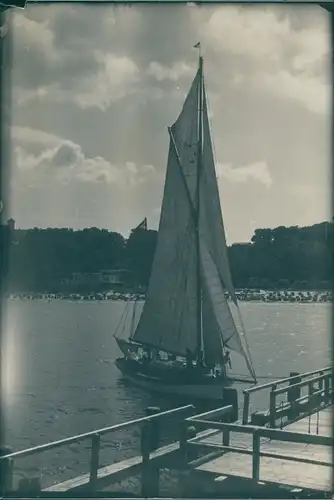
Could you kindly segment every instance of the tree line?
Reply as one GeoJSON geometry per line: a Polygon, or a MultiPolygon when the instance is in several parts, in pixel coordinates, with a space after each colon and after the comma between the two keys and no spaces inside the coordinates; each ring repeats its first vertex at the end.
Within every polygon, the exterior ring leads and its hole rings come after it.
{"type": "MultiPolygon", "coordinates": [[[[9,231],[8,226],[1,226],[1,267],[2,275],[7,277],[7,286],[11,292],[34,291],[61,291],[65,286],[63,281],[74,273],[92,273],[110,269],[125,269],[129,286],[146,286],[149,279],[157,238],[157,232],[152,230],[138,229],[132,231],[128,239],[115,232],[94,228],[81,230],[49,228],[9,231]]],[[[325,222],[308,227],[278,227],[274,229],[256,229],[249,243],[234,244],[228,248],[229,257],[233,281],[236,288],[290,289],[330,289],[333,269],[333,224],[325,222]]]]}

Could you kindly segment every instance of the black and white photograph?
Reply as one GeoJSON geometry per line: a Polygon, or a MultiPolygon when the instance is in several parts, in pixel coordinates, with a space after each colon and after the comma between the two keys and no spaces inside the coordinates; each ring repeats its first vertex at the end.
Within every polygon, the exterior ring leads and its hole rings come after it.
{"type": "Polygon", "coordinates": [[[0,462],[3,493],[36,496],[50,493],[139,497],[301,498],[332,494],[332,366],[331,337],[333,254],[332,161],[333,84],[332,17],[331,6],[302,4],[88,3],[52,3],[6,9],[6,33],[1,43],[3,81],[2,114],[10,120],[1,167],[6,191],[1,203],[2,345],[2,428],[0,462]]]}

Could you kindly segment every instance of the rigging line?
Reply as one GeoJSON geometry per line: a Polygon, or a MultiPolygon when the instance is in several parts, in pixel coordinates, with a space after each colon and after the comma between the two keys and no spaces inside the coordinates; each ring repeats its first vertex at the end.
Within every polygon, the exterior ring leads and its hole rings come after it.
{"type": "Polygon", "coordinates": [[[115,338],[116,338],[116,334],[117,334],[121,324],[123,320],[126,313],[126,310],[128,306],[128,303],[127,303],[124,308],[121,316],[117,324],[114,335],[112,336],[115,338]]]}
{"type": "MultiPolygon", "coordinates": [[[[190,260],[186,258],[186,270],[185,270],[183,282],[184,282],[183,286],[183,290],[181,293],[182,300],[183,306],[186,298],[187,292],[188,277],[189,275],[188,269],[190,265],[190,260]]],[[[185,252],[188,256],[189,250],[189,245],[186,246],[187,240],[191,242],[191,238],[185,238],[185,239],[182,251],[181,249],[182,255],[182,260],[183,262],[185,252]]],[[[179,329],[177,337],[178,338],[180,337],[180,333],[182,325],[183,325],[184,307],[182,307],[181,310],[181,321],[179,325],[179,329]]],[[[189,234],[192,229],[193,224],[192,217],[190,217],[188,222],[187,231],[188,236],[189,234]]],[[[180,289],[182,285],[182,281],[180,284],[180,289]]]]}
{"type": "MultiPolygon", "coordinates": [[[[205,276],[204,266],[202,261],[201,269],[202,267],[203,290],[205,290],[205,302],[203,301],[206,307],[206,311],[209,311],[209,314],[213,319],[214,315],[214,309],[212,297],[209,292],[207,280],[205,276]]],[[[219,325],[216,318],[214,319],[215,327],[219,333],[219,343],[221,350],[220,354],[221,362],[223,359],[224,349],[224,345],[220,326],[219,325]]],[[[204,336],[204,326],[203,324],[203,338],[204,336]]],[[[205,354],[205,350],[203,349],[204,350],[204,354],[205,354]]]]}
{"type": "MultiPolygon", "coordinates": [[[[215,143],[212,137],[213,137],[212,133],[211,120],[209,116],[210,110],[209,96],[206,91],[206,83],[203,82],[203,90],[204,102],[206,106],[206,117],[209,130],[209,136],[214,166],[214,168],[217,163],[217,157],[215,149],[215,143]]],[[[226,245],[226,237],[224,224],[223,219],[223,213],[221,204],[220,200],[218,183],[218,181],[216,185],[218,193],[218,199],[221,218],[221,229],[224,239],[226,245]]],[[[234,290],[233,288],[233,294],[232,298],[235,303],[237,301],[234,290]]],[[[231,277],[231,273],[230,266],[228,266],[228,273],[230,277],[230,281],[232,281],[231,277]]],[[[225,290],[227,288],[224,286],[225,290]]]]}
{"type": "Polygon", "coordinates": [[[124,332],[124,331],[127,321],[128,316],[130,309],[129,301],[127,304],[125,317],[124,319],[124,323],[122,331],[124,332]]]}
{"type": "Polygon", "coordinates": [[[180,156],[171,127],[168,127],[168,131],[170,136],[174,152],[176,156],[182,179],[184,185],[186,190],[188,200],[191,208],[192,216],[193,216],[195,221],[196,221],[196,211],[190,194],[189,189],[183,169],[181,160],[180,156]]]}
{"type": "MultiPolygon", "coordinates": [[[[224,282],[220,274],[220,272],[217,266],[216,265],[211,252],[208,247],[206,247],[208,254],[211,259],[213,264],[214,264],[216,270],[222,286],[223,290],[226,290],[226,288],[224,284],[224,282]]],[[[230,312],[231,318],[235,328],[238,334],[238,330],[236,325],[232,314],[230,310],[230,312]]],[[[226,345],[228,341],[232,339],[235,334],[234,332],[224,343],[226,345]]],[[[237,307],[237,302],[236,305],[237,307]]]]}
{"type": "Polygon", "coordinates": [[[252,360],[252,359],[249,346],[247,339],[245,326],[243,320],[239,307],[238,303],[237,306],[237,310],[240,323],[241,323],[241,327],[243,331],[243,335],[242,336],[246,346],[247,353],[249,360],[248,360],[252,368],[253,372],[253,375],[256,379],[256,375],[252,360]]]}
{"type": "MultiPolygon", "coordinates": [[[[208,247],[207,250],[212,260],[215,265],[219,278],[221,282],[222,288],[227,291],[229,291],[228,290],[221,275],[220,271],[218,267],[219,266],[216,266],[214,258],[212,254],[212,253],[208,247]]],[[[233,297],[232,295],[232,299],[236,306],[238,306],[236,297],[233,297]]]]}
{"type": "Polygon", "coordinates": [[[135,320],[136,310],[137,299],[135,299],[133,306],[132,313],[131,324],[130,337],[131,339],[134,333],[135,327],[134,329],[135,324],[135,320]]]}

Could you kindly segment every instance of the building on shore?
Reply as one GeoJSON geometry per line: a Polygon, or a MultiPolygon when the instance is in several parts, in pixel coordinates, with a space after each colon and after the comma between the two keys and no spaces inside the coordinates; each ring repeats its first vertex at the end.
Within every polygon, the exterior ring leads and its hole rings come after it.
{"type": "Polygon", "coordinates": [[[126,269],[113,269],[111,270],[103,270],[96,272],[90,272],[83,273],[79,272],[73,273],[70,277],[62,279],[62,284],[65,285],[76,288],[85,287],[96,287],[117,289],[121,290],[126,286],[128,273],[126,269]]]}

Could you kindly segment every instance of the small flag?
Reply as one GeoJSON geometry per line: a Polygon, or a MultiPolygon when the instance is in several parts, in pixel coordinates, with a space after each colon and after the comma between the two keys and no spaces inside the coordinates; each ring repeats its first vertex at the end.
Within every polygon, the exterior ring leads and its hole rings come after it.
{"type": "Polygon", "coordinates": [[[195,48],[200,48],[201,45],[200,42],[198,42],[192,47],[195,48]]]}
{"type": "Polygon", "coordinates": [[[142,229],[147,230],[147,218],[145,217],[143,221],[135,228],[135,230],[142,229]]]}

